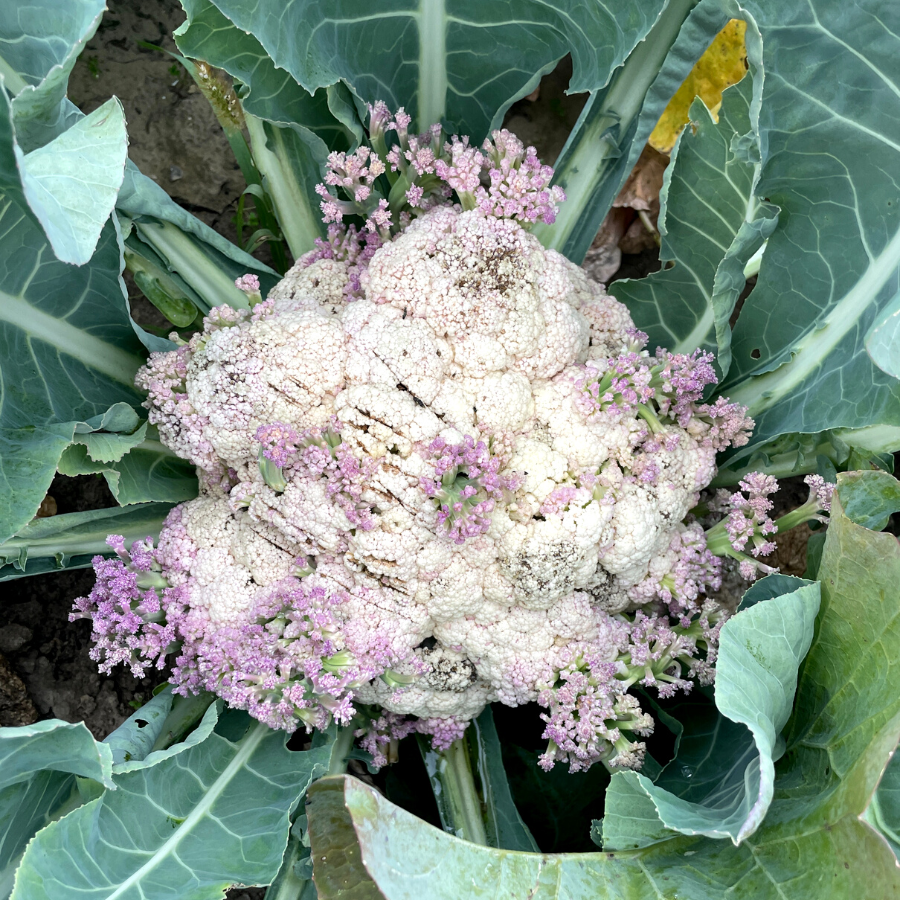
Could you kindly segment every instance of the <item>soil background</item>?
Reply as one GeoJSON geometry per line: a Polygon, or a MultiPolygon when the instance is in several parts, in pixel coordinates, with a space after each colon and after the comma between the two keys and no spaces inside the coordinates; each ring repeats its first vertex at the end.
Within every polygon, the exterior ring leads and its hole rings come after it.
{"type": "MultiPolygon", "coordinates": [[[[178,0],[109,0],[109,10],[76,65],[70,80],[70,98],[87,114],[115,93],[123,103],[127,117],[131,159],[179,203],[228,238],[236,241],[235,208],[245,183],[209,104],[178,63],[164,52],[140,45],[143,41],[174,52],[171,33],[185,19],[178,0]]],[[[90,625],[85,621],[67,622],[73,598],[89,593],[94,580],[91,569],[23,578],[0,585],[0,725],[21,725],[49,717],[85,722],[97,739],[102,739],[147,699],[160,678],[137,679],[121,669],[110,677],[100,676],[89,654],[90,625]]],[[[542,82],[537,95],[514,105],[507,116],[507,125],[526,142],[536,144],[541,157],[550,163],[556,158],[583,105],[584,97],[565,95],[571,68],[566,60],[542,82]]],[[[50,491],[60,514],[116,505],[101,476],[56,477],[50,491]]],[[[618,277],[640,277],[660,267],[655,241],[642,239],[623,246],[618,277]]],[[[806,532],[782,540],[781,561],[785,570],[800,575],[805,567],[806,532]]],[[[139,319],[149,324],[167,324],[131,285],[132,300],[139,319]]],[[[793,482],[778,500],[785,510],[802,502],[807,491],[793,482]]],[[[257,900],[265,894],[259,889],[235,889],[230,900],[257,900]]]]}

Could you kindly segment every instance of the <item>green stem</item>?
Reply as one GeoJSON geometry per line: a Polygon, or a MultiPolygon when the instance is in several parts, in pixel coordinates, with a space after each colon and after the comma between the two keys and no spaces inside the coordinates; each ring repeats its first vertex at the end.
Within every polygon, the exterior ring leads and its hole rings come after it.
{"type": "Polygon", "coordinates": [[[652,433],[657,434],[663,432],[664,428],[660,420],[650,407],[646,404],[638,404],[637,410],[638,416],[644,419],[648,424],[652,433]]]}
{"type": "Polygon", "coordinates": [[[264,187],[273,204],[275,216],[293,257],[297,259],[315,246],[314,239],[320,235],[320,217],[315,200],[308,196],[304,185],[300,183],[291,165],[292,150],[286,145],[283,129],[245,112],[245,122],[250,136],[253,158],[257,169],[264,177],[264,187]]]}
{"type": "Polygon", "coordinates": [[[150,752],[166,749],[173,745],[182,741],[198,724],[208,708],[215,699],[214,694],[207,692],[186,697],[176,696],[171,710],[164,723],[162,730],[150,752]]]}
{"type": "Polygon", "coordinates": [[[419,744],[437,804],[444,830],[470,842],[488,846],[482,810],[482,804],[475,787],[467,743],[464,737],[457,740],[445,751],[437,751],[431,748],[426,738],[419,736],[419,744]]]}
{"type": "Polygon", "coordinates": [[[821,508],[814,496],[805,504],[775,520],[775,524],[778,530],[778,533],[782,533],[816,518],[821,514],[821,508]]]}
{"type": "MultiPolygon", "coordinates": [[[[644,40],[639,43],[613,77],[609,88],[602,97],[593,95],[558,161],[555,181],[563,186],[570,199],[562,207],[553,226],[538,223],[532,231],[547,248],[558,250],[577,262],[583,258],[606,212],[606,207],[592,209],[598,192],[610,176],[621,156],[628,153],[629,148],[620,146],[618,141],[627,134],[640,113],[647,93],[657,76],[684,22],[697,0],[671,0],[644,40]],[[599,101],[597,110],[591,109],[595,98],[599,101]]],[[[627,174],[623,171],[616,185],[607,185],[610,204],[627,174]]]]}
{"type": "Polygon", "coordinates": [[[346,772],[349,755],[353,745],[354,739],[354,723],[352,722],[345,727],[339,728],[332,749],[328,775],[338,775],[346,772]]]}
{"type": "Polygon", "coordinates": [[[237,309],[250,309],[246,295],[235,286],[233,280],[224,272],[177,226],[161,220],[143,222],[135,221],[134,225],[140,237],[149,244],[184,281],[208,304],[208,308],[226,303],[237,309]]]}

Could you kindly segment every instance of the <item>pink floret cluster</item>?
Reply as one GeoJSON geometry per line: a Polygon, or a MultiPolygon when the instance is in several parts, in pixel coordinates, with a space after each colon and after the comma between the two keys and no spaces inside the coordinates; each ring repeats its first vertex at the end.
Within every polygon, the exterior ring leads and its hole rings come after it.
{"type": "Polygon", "coordinates": [[[712,553],[738,559],[740,574],[747,580],[755,580],[759,574],[769,574],[777,570],[759,561],[761,557],[767,556],[775,551],[776,545],[772,537],[778,533],[809,521],[827,522],[835,485],[827,482],[820,475],[807,475],[805,481],[811,490],[806,503],[777,520],[770,517],[775,503],[769,498],[778,491],[778,482],[774,477],[758,472],[750,472],[739,482],[737,491],[720,490],[710,505],[714,511],[726,514],[723,520],[707,532],[707,544],[712,553]]]}
{"type": "Polygon", "coordinates": [[[258,592],[252,607],[239,623],[212,619],[207,609],[192,602],[197,585],[189,573],[198,550],[181,524],[181,508],[176,508],[167,520],[157,549],[150,541],[133,543],[129,554],[120,536],[107,539],[120,558],[95,557],[93,564],[97,579],[89,596],[77,599],[70,620],[85,618],[92,620],[94,646],[91,653],[104,673],[124,662],[138,678],[150,669],[163,669],[170,655],[175,659],[170,680],[179,694],[208,690],[272,727],[294,731],[299,725],[324,728],[333,720],[346,725],[357,712],[352,704],[355,688],[385,674],[393,666],[405,663],[408,654],[397,650],[396,636],[376,621],[359,619],[350,595],[326,579],[290,577],[258,592]]]}
{"type": "Polygon", "coordinates": [[[288,578],[262,594],[254,608],[251,623],[238,626],[224,625],[205,632],[201,640],[183,649],[180,670],[182,688],[190,690],[204,689],[214,691],[232,706],[248,710],[250,714],[274,728],[295,729],[299,720],[308,727],[324,728],[333,720],[346,725],[356,713],[352,704],[354,688],[381,675],[398,661],[392,654],[389,637],[377,629],[348,628],[346,608],[349,598],[344,593],[288,578]]]}
{"type": "Polygon", "coordinates": [[[617,617],[599,616],[600,634],[597,639],[568,647],[564,659],[538,697],[538,703],[548,711],[540,715],[546,725],[543,735],[549,746],[538,762],[547,771],[558,762],[567,762],[572,772],[582,771],[601,760],[611,767],[640,768],[646,748],[645,744],[627,735],[647,736],[653,732],[653,718],[641,711],[637,700],[626,691],[635,684],[654,689],[661,698],[671,697],[679,690],[690,692],[694,679],[702,684],[712,684],[719,633],[726,616],[711,604],[686,624],[671,625],[666,617],[648,616],[639,610],[631,623],[617,617]]]}
{"type": "Polygon", "coordinates": [[[438,507],[438,525],[444,527],[454,543],[461,544],[467,539],[486,533],[490,526],[490,517],[497,502],[502,501],[520,486],[521,478],[515,474],[500,475],[504,462],[501,456],[492,456],[485,441],[476,441],[467,435],[462,443],[450,444],[441,437],[435,438],[426,449],[436,472],[433,478],[422,476],[421,486],[427,495],[435,500],[438,507]]]}
{"type": "Polygon", "coordinates": [[[129,554],[120,535],[110,535],[106,542],[119,554],[117,559],[107,559],[97,555],[93,560],[96,582],[89,596],[76,599],[69,621],[87,618],[93,625],[91,659],[99,663],[101,673],[109,673],[114,665],[125,664],[137,678],[143,677],[148,669],[165,667],[167,654],[171,652],[177,639],[175,625],[166,619],[165,611],[159,595],[152,585],[160,580],[155,575],[160,570],[154,559],[152,539],[134,543],[129,554]]]}
{"type": "Polygon", "coordinates": [[[460,204],[463,209],[481,209],[486,215],[513,220],[528,228],[538,222],[552,224],[566,195],[560,186],[551,186],[554,169],[540,162],[535,147],[527,147],[506,129],[495,130],[479,149],[470,145],[468,136],[446,135],[440,124],[433,124],[422,134],[410,134],[411,116],[401,107],[393,114],[381,100],[370,107],[369,142],[350,152],[333,152],[328,156],[324,181],[316,186],[324,223],[328,226],[327,238],[315,239],[316,248],[301,259],[304,266],[326,258],[348,263],[350,277],[343,291],[348,301],[363,296],[368,264],[377,249],[408,225],[412,219],[442,205],[460,204]],[[390,195],[383,191],[385,182],[390,195]]]}
{"type": "Polygon", "coordinates": [[[371,458],[361,461],[340,441],[341,423],[335,418],[327,428],[314,427],[298,432],[289,425],[278,423],[259,427],[255,437],[260,443],[262,455],[290,478],[321,479],[326,482],[326,493],[343,511],[351,525],[367,532],[374,527],[375,521],[371,509],[361,498],[367,481],[372,477],[376,463],[371,458]]]}
{"type": "Polygon", "coordinates": [[[637,415],[646,421],[650,434],[661,433],[667,421],[685,429],[700,440],[702,446],[721,452],[730,446],[739,447],[747,443],[754,423],[746,414],[746,408],[720,397],[712,404],[701,402],[706,387],[717,383],[712,354],[698,350],[690,354],[676,354],[659,347],[653,357],[640,350],[648,339],[644,333],[635,330],[633,349],[604,361],[600,368],[596,363],[586,366],[580,381],[579,408],[589,420],[602,416],[617,418],[637,415]]]}

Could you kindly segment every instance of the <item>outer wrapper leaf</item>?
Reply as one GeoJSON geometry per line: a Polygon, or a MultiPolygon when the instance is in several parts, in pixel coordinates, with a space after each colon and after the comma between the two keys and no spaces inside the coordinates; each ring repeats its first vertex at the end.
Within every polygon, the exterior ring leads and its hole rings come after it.
{"type": "Polygon", "coordinates": [[[260,723],[240,727],[234,741],[214,732],[203,741],[153,765],[115,776],[116,790],[107,792],[42,830],[27,849],[17,873],[13,899],[58,898],[75,892],[82,897],[198,900],[217,897],[231,883],[266,884],[276,875],[287,842],[290,812],[313,778],[326,770],[330,752],[329,746],[304,753],[290,753],[285,746],[287,736],[260,723]]]}
{"type": "Polygon", "coordinates": [[[49,241],[24,198],[17,165],[7,97],[0,92],[0,151],[0,367],[3,376],[0,397],[0,474],[9,489],[2,491],[0,541],[7,539],[30,521],[48,488],[63,449],[71,440],[77,423],[103,413],[117,401],[137,406],[141,399],[133,385],[134,373],[142,361],[140,346],[131,327],[120,277],[122,262],[116,223],[110,220],[103,228],[92,262],[78,268],[55,260],[49,241]]]}
{"type": "Polygon", "coordinates": [[[714,838],[729,837],[737,844],[754,833],[762,822],[774,794],[775,761],[782,753],[777,739],[790,714],[796,686],[798,668],[812,640],[815,617],[819,607],[820,592],[818,583],[805,583],[797,589],[752,605],[740,612],[722,628],[715,689],[715,703],[721,716],[705,714],[702,728],[697,721],[686,723],[677,755],[655,784],[643,774],[632,772],[614,774],[608,793],[603,829],[603,845],[606,850],[630,849],[659,841],[665,835],[653,821],[646,821],[648,808],[644,802],[638,804],[641,828],[650,829],[644,838],[632,822],[633,791],[640,788],[654,804],[660,822],[668,828],[685,834],[703,834],[714,838]],[[627,798],[621,797],[622,781],[634,782],[627,798]]]}
{"type": "Polygon", "coordinates": [[[14,873],[20,856],[37,830],[47,824],[50,815],[71,793],[77,776],[89,778],[107,786],[112,787],[112,754],[107,746],[96,742],[83,723],[72,724],[56,720],[46,720],[33,725],[16,728],[0,728],[0,898],[6,898],[12,889],[14,873]]]}
{"type": "Polygon", "coordinates": [[[112,555],[111,548],[105,543],[108,534],[122,534],[127,544],[150,537],[155,541],[172,506],[167,503],[148,503],[125,508],[114,508],[65,514],[33,520],[14,537],[0,546],[0,582],[17,578],[70,568],[87,568],[95,555],[112,555]]]}
{"type": "Polygon", "coordinates": [[[751,444],[733,453],[733,459],[747,460],[764,443],[784,433],[818,433],[828,429],[891,426],[890,445],[873,449],[895,449],[900,418],[900,382],[875,367],[865,350],[865,336],[900,290],[900,194],[888,175],[900,167],[900,100],[895,75],[900,27],[900,6],[869,0],[849,5],[817,0],[802,5],[744,2],[762,34],[763,100],[758,114],[762,171],[757,193],[781,208],[778,226],[769,239],[756,286],[747,299],[732,333],[733,363],[721,391],[748,406],[757,424],[751,444]],[[857,102],[861,95],[873,96],[873,103],[857,102]]]}
{"type": "Polygon", "coordinates": [[[0,10],[0,68],[8,90],[17,95],[13,103],[16,125],[25,153],[41,146],[65,129],[72,121],[71,105],[65,100],[68,78],[78,56],[97,29],[106,7],[103,0],[28,0],[28,2],[3,4],[0,10]]]}
{"type": "Polygon", "coordinates": [[[127,149],[124,111],[118,99],[112,98],[50,142],[26,155],[17,153],[25,198],[44,230],[58,260],[81,266],[89,261],[96,247],[103,226],[110,216],[123,180],[127,149]]]}
{"type": "Polygon", "coordinates": [[[664,346],[674,352],[690,352],[698,347],[717,351],[717,361],[724,372],[729,369],[731,330],[728,322],[744,284],[743,266],[776,226],[775,208],[756,199],[754,189],[759,167],[738,152],[737,140],[752,132],[753,78],[748,76],[724,93],[718,122],[699,98],[691,107],[691,127],[682,131],[667,169],[660,198],[661,261],[675,263],[642,279],[616,282],[610,292],[628,305],[637,326],[649,334],[651,347],[664,346]]]}
{"type": "MultiPolygon", "coordinates": [[[[900,898],[900,870],[885,840],[860,819],[900,733],[900,697],[895,688],[900,657],[900,544],[893,535],[875,533],[851,521],[842,512],[870,473],[840,477],[820,570],[822,602],[813,641],[799,677],[794,715],[785,730],[787,750],[776,766],[775,797],[762,827],[739,845],[703,837],[678,836],[641,850],[611,853],[545,855],[509,852],[467,844],[418,820],[354,779],[319,781],[310,792],[309,816],[316,881],[321,900],[352,895],[346,890],[378,891],[389,900],[467,897],[475,884],[484,895],[517,898],[583,900],[605,897],[717,900],[729,895],[757,899],[900,898]],[[323,833],[328,846],[342,848],[340,883],[330,880],[328,857],[320,859],[323,833]],[[352,850],[350,827],[355,833],[359,851],[352,850]]],[[[770,599],[747,610],[764,609],[770,599]]]]}

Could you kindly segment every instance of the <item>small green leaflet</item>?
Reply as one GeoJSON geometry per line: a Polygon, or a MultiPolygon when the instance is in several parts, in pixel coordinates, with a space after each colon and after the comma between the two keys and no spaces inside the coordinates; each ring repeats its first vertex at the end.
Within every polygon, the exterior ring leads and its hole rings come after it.
{"type": "Polygon", "coordinates": [[[717,359],[723,372],[730,368],[730,330],[729,319],[744,285],[743,269],[746,262],[776,226],[776,209],[754,197],[754,184],[759,168],[737,151],[736,142],[751,131],[752,76],[748,76],[724,93],[717,123],[698,97],[691,107],[691,124],[683,131],[673,151],[660,196],[661,261],[674,264],[642,279],[620,281],[611,285],[611,293],[628,306],[637,326],[649,334],[651,347],[663,346],[674,352],[690,352],[695,349],[717,350],[717,359]]]}

